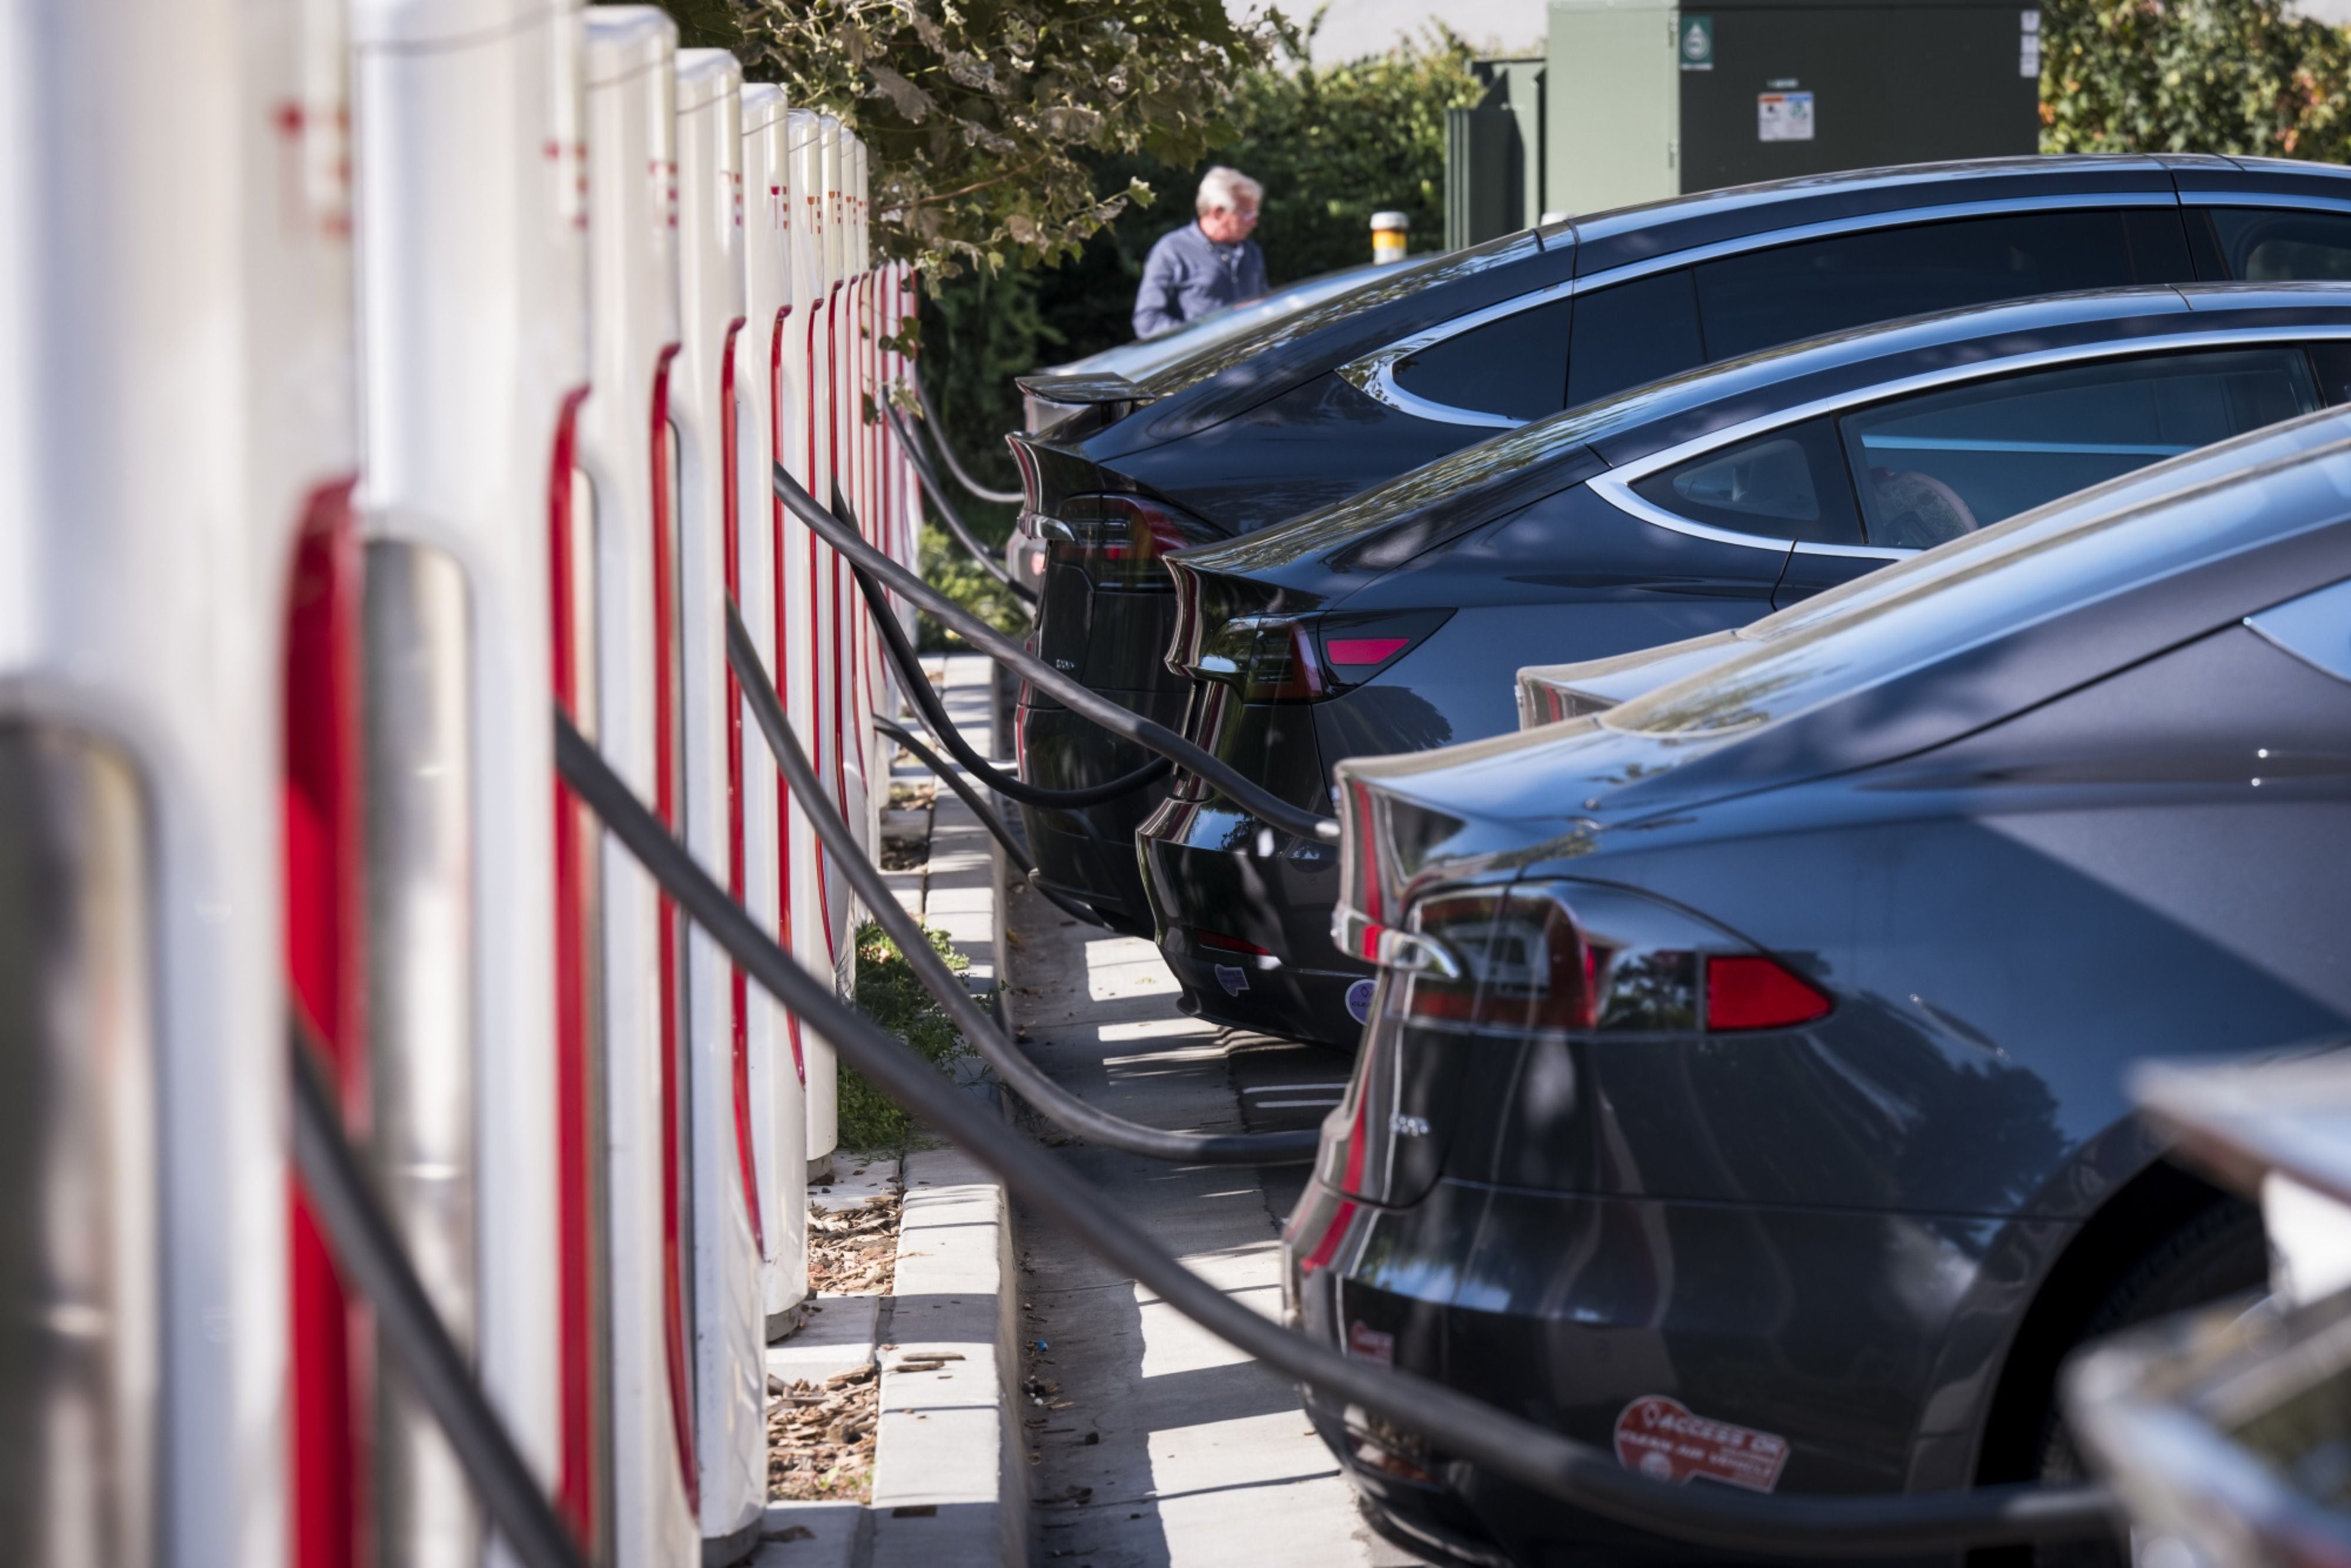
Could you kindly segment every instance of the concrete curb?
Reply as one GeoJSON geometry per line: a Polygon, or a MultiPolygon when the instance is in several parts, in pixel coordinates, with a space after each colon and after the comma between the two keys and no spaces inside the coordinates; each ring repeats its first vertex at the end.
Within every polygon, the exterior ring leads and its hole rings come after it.
{"type": "Polygon", "coordinates": [[[1012,1568],[1027,1561],[1028,1469],[1021,1446],[1017,1276],[1008,1207],[1003,1188],[970,1157],[950,1149],[910,1154],[903,1165],[905,1186],[895,1278],[882,1354],[881,1414],[870,1514],[872,1568],[932,1568],[935,1564],[995,1563],[1012,1568]]]}

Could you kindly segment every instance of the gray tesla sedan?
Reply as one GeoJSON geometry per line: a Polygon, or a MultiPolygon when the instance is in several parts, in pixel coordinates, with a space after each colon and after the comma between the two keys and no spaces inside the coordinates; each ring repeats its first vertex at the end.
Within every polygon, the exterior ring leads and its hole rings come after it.
{"type": "MultiPolygon", "coordinates": [[[[1599,713],[1449,749],[1343,763],[1342,944],[1380,966],[1363,1053],[1285,1235],[1290,1302],[1310,1332],[1358,1355],[1412,1369],[1614,1450],[1627,1467],[1694,1484],[1794,1492],[1897,1492],[2074,1473],[2077,1462],[2051,1397],[2054,1370],[2074,1344],[2139,1317],[2260,1285],[2266,1256],[2254,1212],[2166,1164],[2125,1097],[2125,1065],[2148,1055],[2277,1055],[2329,1047],[2351,1026],[2351,414],[2317,413],[2122,476],[1813,597],[1749,629],[1729,655],[1599,713]]],[[[1315,1423],[1393,1528],[1472,1561],[1646,1560],[1663,1547],[1563,1511],[1349,1411],[1309,1399],[1315,1423]]]]}

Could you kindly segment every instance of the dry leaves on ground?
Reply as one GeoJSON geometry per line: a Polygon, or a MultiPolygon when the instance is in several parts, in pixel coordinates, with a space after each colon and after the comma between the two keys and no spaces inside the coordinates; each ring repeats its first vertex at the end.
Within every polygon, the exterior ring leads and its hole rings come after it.
{"type": "Polygon", "coordinates": [[[893,1285],[901,1199],[895,1193],[869,1197],[862,1204],[829,1214],[811,1207],[809,1222],[810,1290],[814,1295],[888,1294],[893,1285]]]}
{"type": "Polygon", "coordinates": [[[816,1383],[768,1381],[768,1495],[775,1500],[870,1500],[878,1416],[879,1385],[876,1367],[871,1363],[816,1383]]]}

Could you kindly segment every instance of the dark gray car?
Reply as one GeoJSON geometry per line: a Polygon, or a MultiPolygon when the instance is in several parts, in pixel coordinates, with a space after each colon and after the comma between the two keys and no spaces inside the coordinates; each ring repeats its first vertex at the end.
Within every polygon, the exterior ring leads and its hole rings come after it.
{"type": "MultiPolygon", "coordinates": [[[[2345,1036],[2351,1007],[2351,416],[2329,412],[2147,469],[1826,592],[1757,626],[1732,657],[1595,716],[1433,753],[1343,764],[1345,940],[1383,966],[1364,1053],[1285,1237],[1291,1303],[1311,1333],[1605,1446],[1644,1471],[1787,1492],[1905,1492],[2074,1471],[2050,1388],[2058,1361],[2085,1335],[2261,1281],[2266,1256],[2254,1212],[2164,1164],[2124,1093],[2125,1064],[2150,1055],[2287,1053],[2345,1036]]],[[[1314,1400],[1316,1425],[1397,1528],[1483,1561],[1644,1560],[1657,1549],[1314,1400]]]]}

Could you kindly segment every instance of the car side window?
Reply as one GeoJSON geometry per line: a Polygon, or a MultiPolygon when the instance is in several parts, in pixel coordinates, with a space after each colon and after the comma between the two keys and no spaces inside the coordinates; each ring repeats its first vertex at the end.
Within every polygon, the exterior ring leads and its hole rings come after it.
{"type": "Polygon", "coordinates": [[[1562,410],[1573,302],[1562,299],[1519,311],[1437,342],[1397,362],[1392,373],[1396,385],[1407,392],[1449,407],[1495,413],[1525,423],[1562,410]]]}
{"type": "Polygon", "coordinates": [[[2319,408],[2318,390],[2304,350],[2296,347],[2214,350],[2118,360],[2009,377],[1896,401],[1843,415],[1838,423],[1861,504],[1868,543],[1894,548],[1928,548],[2157,461],[2319,408]]]}
{"type": "Polygon", "coordinates": [[[2229,277],[2246,281],[2351,280],[2351,213],[2217,207],[2205,210],[2211,221],[2229,277]]]}
{"type": "Polygon", "coordinates": [[[1833,235],[1726,256],[1693,268],[1707,359],[1719,361],[1869,322],[2012,298],[2134,283],[2183,281],[2193,277],[2183,228],[2176,209],[2123,210],[2016,213],[1833,235]]]}
{"type": "Polygon", "coordinates": [[[1690,272],[1682,268],[1577,295],[1563,406],[1573,407],[1704,364],[1706,358],[1690,272]]]}
{"type": "Polygon", "coordinates": [[[1775,540],[1856,545],[1863,539],[1846,469],[1828,418],[1823,417],[1692,458],[1634,484],[1635,493],[1667,512],[1705,525],[1775,540]]]}

